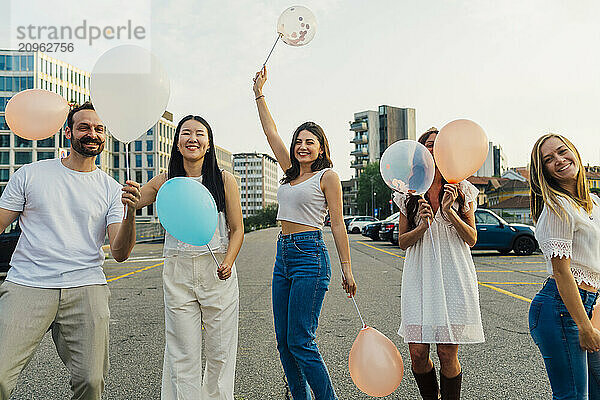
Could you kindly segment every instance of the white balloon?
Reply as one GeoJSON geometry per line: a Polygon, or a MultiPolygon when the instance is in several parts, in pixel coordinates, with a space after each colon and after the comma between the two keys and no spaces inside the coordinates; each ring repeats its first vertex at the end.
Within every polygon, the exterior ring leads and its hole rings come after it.
{"type": "Polygon", "coordinates": [[[307,8],[303,6],[292,6],[283,11],[278,20],[277,29],[278,32],[285,43],[292,46],[302,46],[308,44],[314,37],[316,32],[317,24],[316,18],[312,12],[307,8]]]}
{"type": "Polygon", "coordinates": [[[112,135],[121,142],[128,143],[138,138],[154,125],[164,113],[170,96],[170,83],[166,72],[161,65],[157,57],[144,48],[134,45],[122,45],[113,48],[104,53],[97,61],[91,74],[90,89],[92,101],[100,118],[106,125],[112,135]]]}

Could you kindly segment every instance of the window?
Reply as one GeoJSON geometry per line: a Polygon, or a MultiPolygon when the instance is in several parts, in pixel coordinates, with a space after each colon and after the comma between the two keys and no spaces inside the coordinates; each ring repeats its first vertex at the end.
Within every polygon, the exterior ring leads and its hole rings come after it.
{"type": "Polygon", "coordinates": [[[6,122],[5,116],[0,116],[0,130],[8,130],[10,129],[7,123],[6,122]]]}
{"type": "Polygon", "coordinates": [[[135,167],[138,168],[142,167],[142,155],[140,154],[136,154],[135,157],[135,167]]]}
{"type": "Polygon", "coordinates": [[[6,70],[6,56],[4,55],[0,55],[0,70],[6,70]]]}
{"type": "Polygon", "coordinates": [[[95,161],[95,165],[99,167],[100,167],[101,163],[101,158],[97,156],[96,155],[95,161]]]}
{"type": "Polygon", "coordinates": [[[40,148],[40,147],[43,148],[54,147],[55,145],[55,140],[54,136],[53,136],[46,139],[40,140],[37,141],[37,147],[40,148]]]}
{"type": "Polygon", "coordinates": [[[146,143],[147,151],[153,151],[153,140],[147,140],[146,143]]]}
{"type": "Polygon", "coordinates": [[[0,169],[0,182],[8,182],[9,178],[9,169],[3,168],[5,169],[0,169]]]}
{"type": "Polygon", "coordinates": [[[150,167],[154,167],[153,162],[153,154],[148,154],[147,157],[147,166],[150,167]]]}
{"type": "Polygon", "coordinates": [[[54,157],[54,152],[41,151],[43,152],[38,151],[37,154],[37,159],[38,161],[48,159],[53,159],[54,157]]]}
{"type": "Polygon", "coordinates": [[[0,97],[0,112],[4,112],[6,107],[6,105],[8,102],[9,98],[4,97],[0,97]]]}
{"type": "Polygon", "coordinates": [[[113,178],[117,181],[119,181],[119,171],[117,170],[113,170],[113,175],[112,173],[113,178]]]}
{"type": "Polygon", "coordinates": [[[120,142],[116,140],[114,140],[113,143],[113,152],[114,152],[118,153],[119,151],[119,146],[120,142]]]}
{"type": "Polygon", "coordinates": [[[153,135],[153,128],[152,128],[147,131],[147,135],[153,135]]]}
{"type": "Polygon", "coordinates": [[[136,212],[136,216],[138,216],[142,215],[142,209],[137,209],[136,212]]]}
{"type": "Polygon", "coordinates": [[[485,224],[495,225],[499,225],[500,222],[491,214],[487,212],[479,212],[481,213],[476,213],[476,223],[485,224]]]}
{"type": "Polygon", "coordinates": [[[6,134],[2,134],[4,135],[0,135],[0,147],[10,147],[10,135],[6,134]]]}
{"type": "Polygon", "coordinates": [[[142,171],[140,170],[136,170],[135,173],[135,181],[139,183],[142,183],[142,171]]]}
{"type": "Polygon", "coordinates": [[[142,142],[143,141],[137,140],[133,143],[135,143],[135,151],[142,151],[142,142]]]}
{"type": "Polygon", "coordinates": [[[32,161],[32,152],[17,152],[19,151],[15,152],[15,164],[24,164],[31,163],[32,161]]]}
{"type": "Polygon", "coordinates": [[[24,139],[20,137],[15,135],[15,147],[28,148],[32,147],[32,141],[30,140],[24,139]]]}
{"type": "Polygon", "coordinates": [[[118,155],[114,155],[113,158],[113,168],[119,168],[119,166],[120,156],[118,155]]]}
{"type": "Polygon", "coordinates": [[[10,153],[7,151],[3,151],[1,152],[0,153],[0,164],[4,165],[8,165],[10,163],[9,158],[10,153]]]}
{"type": "Polygon", "coordinates": [[[149,215],[153,215],[153,204],[149,204],[147,207],[147,214],[149,215]]]}
{"type": "Polygon", "coordinates": [[[148,181],[150,181],[154,176],[154,171],[152,170],[148,170],[147,173],[148,181]]]}

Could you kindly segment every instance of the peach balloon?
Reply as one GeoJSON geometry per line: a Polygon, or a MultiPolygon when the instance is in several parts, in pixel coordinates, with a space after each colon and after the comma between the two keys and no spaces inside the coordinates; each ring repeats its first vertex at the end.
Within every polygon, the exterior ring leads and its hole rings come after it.
{"type": "Polygon", "coordinates": [[[592,314],[591,322],[594,328],[599,329],[600,329],[600,305],[594,307],[592,314]]]}
{"type": "Polygon", "coordinates": [[[482,127],[472,121],[464,119],[458,119],[447,124],[441,129],[436,138],[433,151],[436,165],[445,179],[450,183],[457,183],[467,178],[477,171],[482,166],[486,159],[488,151],[488,139],[482,127]]]}
{"type": "Polygon", "coordinates": [[[399,385],[403,377],[404,370],[402,358],[398,350],[391,340],[375,329],[371,327],[364,327],[359,333],[353,344],[349,356],[349,368],[351,377],[356,386],[363,392],[370,396],[381,397],[391,394],[399,385]]]}
{"type": "Polygon", "coordinates": [[[29,89],[18,93],[12,97],[6,105],[5,114],[7,124],[14,133],[22,138],[32,140],[38,140],[45,139],[53,135],[59,131],[63,125],[67,117],[69,110],[69,106],[65,98],[56,93],[40,89],[29,89]]]}

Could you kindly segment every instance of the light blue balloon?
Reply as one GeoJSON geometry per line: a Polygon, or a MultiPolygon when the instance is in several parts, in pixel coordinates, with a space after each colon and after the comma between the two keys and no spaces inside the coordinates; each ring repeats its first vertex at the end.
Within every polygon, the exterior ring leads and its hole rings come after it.
{"type": "Polygon", "coordinates": [[[417,141],[411,140],[400,140],[389,146],[384,152],[380,160],[380,172],[385,183],[394,190],[403,193],[410,193],[416,195],[424,194],[432,184],[435,172],[435,165],[433,157],[427,148],[417,141]]]}
{"type": "Polygon", "coordinates": [[[193,179],[185,177],[176,177],[166,181],[158,191],[156,203],[158,216],[161,224],[170,235],[185,243],[198,246],[208,245],[216,230],[218,213],[215,201],[208,189],[201,183],[193,179]]]}

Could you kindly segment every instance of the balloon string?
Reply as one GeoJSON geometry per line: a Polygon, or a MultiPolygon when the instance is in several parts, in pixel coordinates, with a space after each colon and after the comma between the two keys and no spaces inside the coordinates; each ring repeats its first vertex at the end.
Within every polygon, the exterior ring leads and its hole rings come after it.
{"type": "MultiPolygon", "coordinates": [[[[353,295],[350,295],[350,299],[351,298],[353,302],[359,317],[361,321],[363,329],[364,328],[368,327],[367,326],[364,321],[358,307],[354,297],[353,295]]],[[[342,277],[344,280],[345,281],[346,279],[343,270],[341,270],[342,277]]]]}
{"type": "Polygon", "coordinates": [[[279,39],[281,38],[282,34],[280,33],[279,32],[276,40],[269,53],[267,58],[264,63],[262,67],[263,68],[265,67],[279,39]]]}

